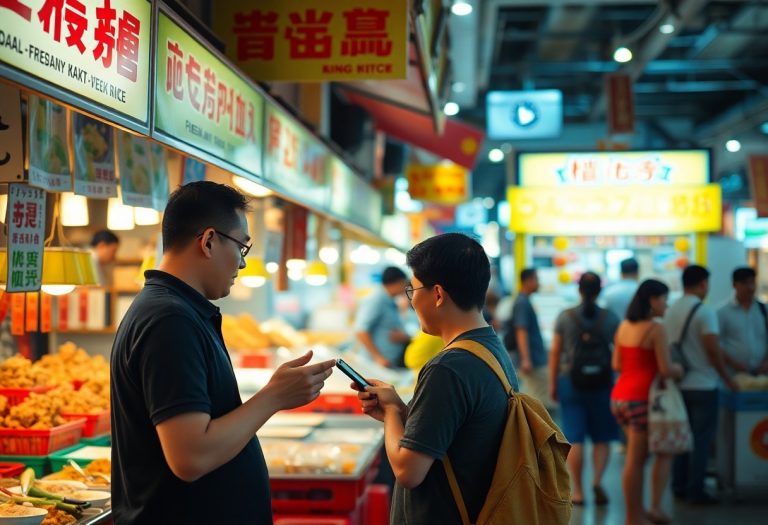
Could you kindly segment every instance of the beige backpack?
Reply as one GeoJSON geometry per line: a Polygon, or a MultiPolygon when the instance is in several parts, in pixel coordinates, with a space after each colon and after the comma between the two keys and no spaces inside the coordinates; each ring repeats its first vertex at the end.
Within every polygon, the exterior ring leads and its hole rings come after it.
{"type": "MultiPolygon", "coordinates": [[[[475,525],[568,525],[571,513],[570,477],[566,463],[570,445],[543,405],[537,400],[527,395],[515,393],[500,364],[493,354],[484,346],[474,341],[462,340],[451,345],[446,349],[462,349],[470,352],[487,364],[498,377],[509,396],[507,420],[500,446],[495,470],[489,490],[475,525]]],[[[442,460],[451,489],[464,525],[471,525],[463,498],[447,454],[442,460]]]]}

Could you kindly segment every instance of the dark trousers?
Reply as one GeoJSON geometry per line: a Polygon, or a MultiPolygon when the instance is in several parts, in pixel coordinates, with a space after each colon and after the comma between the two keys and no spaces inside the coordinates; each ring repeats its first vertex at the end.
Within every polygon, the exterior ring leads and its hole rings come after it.
{"type": "Polygon", "coordinates": [[[705,495],[704,488],[708,457],[717,431],[718,417],[718,390],[683,390],[682,393],[686,407],[693,437],[693,450],[689,453],[676,456],[674,460],[672,472],[672,487],[675,494],[690,500],[702,499],[705,495]]]}

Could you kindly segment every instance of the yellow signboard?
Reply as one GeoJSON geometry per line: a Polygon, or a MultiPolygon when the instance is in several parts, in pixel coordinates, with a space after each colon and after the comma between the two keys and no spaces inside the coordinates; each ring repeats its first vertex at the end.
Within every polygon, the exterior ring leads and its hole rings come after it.
{"type": "Polygon", "coordinates": [[[50,84],[67,90],[76,97],[90,100],[146,125],[148,120],[150,35],[152,6],[149,0],[112,0],[106,3],[100,0],[63,1],[54,2],[43,0],[13,0],[0,3],[0,66],[8,65],[17,70],[34,76],[50,84]]]}
{"type": "Polygon", "coordinates": [[[600,152],[548,153],[521,153],[518,157],[518,179],[520,187],[605,186],[648,185],[691,185],[708,183],[710,174],[709,150],[669,150],[667,151],[622,151],[600,152]]]}
{"type": "Polygon", "coordinates": [[[509,229],[515,232],[544,235],[596,235],[671,234],[720,231],[721,225],[721,187],[717,184],[664,186],[647,186],[637,185],[618,187],[573,187],[566,189],[509,187],[508,196],[511,212],[509,229]]]}
{"type": "Polygon", "coordinates": [[[247,0],[236,2],[218,2],[214,10],[216,33],[225,42],[228,56],[256,81],[315,81],[406,78],[408,27],[407,0],[337,0],[319,3],[315,0],[247,0]]]}
{"type": "Polygon", "coordinates": [[[443,204],[457,204],[467,201],[471,195],[471,184],[469,171],[462,166],[448,162],[434,165],[409,165],[406,174],[409,186],[408,190],[410,195],[413,199],[443,204]]]}

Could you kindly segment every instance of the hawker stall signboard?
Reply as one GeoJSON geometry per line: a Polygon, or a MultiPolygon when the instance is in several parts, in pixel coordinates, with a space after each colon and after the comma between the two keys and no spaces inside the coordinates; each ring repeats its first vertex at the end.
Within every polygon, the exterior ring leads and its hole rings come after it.
{"type": "MultiPolygon", "coordinates": [[[[263,98],[257,88],[245,80],[242,75],[197,40],[187,28],[176,22],[161,9],[159,13],[157,37],[154,136],[161,141],[222,166],[226,169],[257,175],[261,173],[263,98]]],[[[230,2],[222,2],[216,9],[230,2]]]]}
{"type": "Polygon", "coordinates": [[[336,157],[330,157],[327,167],[331,182],[331,211],[342,218],[367,229],[379,235],[381,229],[383,204],[381,194],[340,159],[336,157]]]}
{"type": "Polygon", "coordinates": [[[324,209],[328,207],[329,187],[327,183],[326,163],[330,153],[328,147],[286,112],[273,104],[268,104],[266,112],[264,178],[290,196],[294,197],[299,203],[324,209]]]}
{"type": "Polygon", "coordinates": [[[151,2],[144,0],[2,0],[0,4],[0,73],[27,86],[29,76],[35,77],[35,87],[57,98],[64,98],[72,104],[106,116],[125,116],[125,125],[147,129],[149,96],[148,98],[151,15],[151,2]],[[66,96],[60,97],[61,92],[58,88],[63,89],[66,96]]]}
{"type": "Polygon", "coordinates": [[[721,228],[722,206],[721,190],[719,184],[709,184],[710,163],[709,150],[583,152],[575,153],[522,153],[518,154],[517,173],[519,186],[509,188],[508,194],[511,212],[509,229],[518,233],[575,235],[594,234],[670,234],[717,231],[721,228]]]}
{"type": "Polygon", "coordinates": [[[318,2],[314,0],[247,0],[219,2],[214,9],[215,27],[218,36],[226,43],[227,55],[256,81],[314,81],[378,79],[402,79],[406,77],[407,55],[408,2],[404,0],[335,0],[331,2],[318,2]]]}
{"type": "Polygon", "coordinates": [[[8,210],[8,239],[6,292],[38,291],[41,287],[45,223],[45,191],[41,189],[22,184],[11,183],[9,187],[8,210]]]}
{"type": "Polygon", "coordinates": [[[414,199],[418,200],[450,205],[466,202],[471,197],[471,183],[470,172],[465,167],[449,162],[432,165],[409,165],[407,169],[408,189],[410,196],[414,199]]]}

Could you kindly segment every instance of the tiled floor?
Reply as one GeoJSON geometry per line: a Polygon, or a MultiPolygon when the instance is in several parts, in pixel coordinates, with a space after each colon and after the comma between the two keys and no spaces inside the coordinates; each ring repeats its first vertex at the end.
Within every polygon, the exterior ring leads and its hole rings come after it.
{"type": "MultiPolygon", "coordinates": [[[[665,499],[665,509],[674,519],[674,523],[680,525],[768,525],[768,489],[762,497],[755,497],[739,502],[734,501],[712,506],[693,506],[673,501],[670,493],[665,499]]],[[[624,456],[614,450],[603,482],[604,487],[611,501],[607,506],[598,508],[592,502],[588,493],[585,507],[574,507],[571,525],[624,525],[624,505],[621,484],[621,474],[624,456]]],[[[585,475],[584,486],[591,487],[591,473],[589,469],[585,475]]],[[[646,472],[646,483],[650,477],[646,472]]],[[[585,455],[585,460],[590,457],[585,455]]]]}

